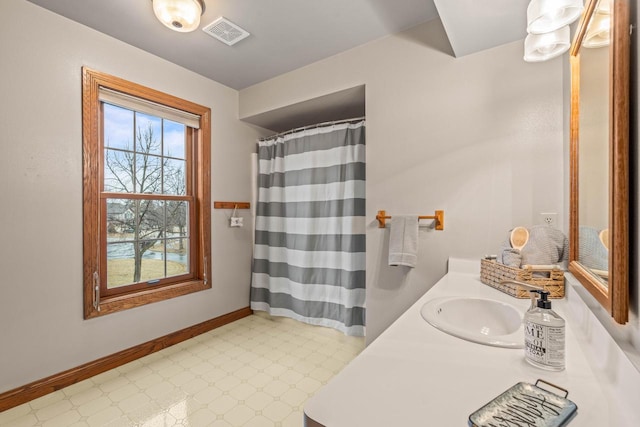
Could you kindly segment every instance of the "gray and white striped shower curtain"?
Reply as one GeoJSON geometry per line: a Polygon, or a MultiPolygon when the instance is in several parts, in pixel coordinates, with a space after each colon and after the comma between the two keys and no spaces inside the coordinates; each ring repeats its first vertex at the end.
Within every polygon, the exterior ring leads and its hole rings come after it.
{"type": "Polygon", "coordinates": [[[361,121],[356,123],[344,123],[308,129],[258,142],[258,190],[251,295],[251,309],[269,312],[273,315],[290,317],[307,323],[335,328],[348,335],[364,336],[365,317],[365,122],[361,121]]]}

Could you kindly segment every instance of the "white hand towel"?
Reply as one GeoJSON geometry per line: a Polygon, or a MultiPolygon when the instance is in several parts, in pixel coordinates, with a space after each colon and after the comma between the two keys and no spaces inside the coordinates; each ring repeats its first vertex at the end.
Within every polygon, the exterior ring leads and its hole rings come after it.
{"type": "Polygon", "coordinates": [[[410,267],[415,267],[417,262],[418,236],[418,219],[417,215],[411,216],[398,216],[394,215],[392,220],[389,241],[389,266],[395,266],[402,265],[410,267]]]}

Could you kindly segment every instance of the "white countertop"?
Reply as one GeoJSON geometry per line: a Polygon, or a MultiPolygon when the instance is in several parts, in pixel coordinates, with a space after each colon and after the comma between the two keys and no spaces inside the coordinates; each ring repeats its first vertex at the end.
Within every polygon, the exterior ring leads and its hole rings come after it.
{"type": "Polygon", "coordinates": [[[459,339],[438,330],[426,322],[420,315],[420,308],[429,300],[445,296],[466,296],[487,298],[510,303],[525,312],[530,300],[516,299],[481,283],[478,273],[458,272],[454,271],[479,271],[479,265],[450,260],[449,272],[306,404],[304,410],[306,416],[321,425],[329,427],[351,427],[466,426],[469,415],[518,382],[535,383],[539,378],[569,390],[568,398],[578,405],[578,413],[569,426],[600,427],[624,425],[613,404],[611,396],[606,396],[579,343],[580,331],[574,331],[566,300],[553,300],[553,309],[567,320],[566,343],[566,370],[559,372],[551,372],[533,367],[524,360],[523,350],[492,347],[459,339]]]}

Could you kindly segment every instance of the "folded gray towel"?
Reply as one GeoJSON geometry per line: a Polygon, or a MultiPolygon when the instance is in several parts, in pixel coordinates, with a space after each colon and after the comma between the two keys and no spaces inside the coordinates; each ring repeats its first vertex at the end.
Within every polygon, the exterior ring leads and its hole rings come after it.
{"type": "Polygon", "coordinates": [[[497,261],[503,264],[514,267],[520,267],[524,265],[549,265],[554,264],[566,270],[568,263],[569,242],[567,237],[559,229],[544,225],[540,225],[527,228],[529,232],[529,239],[525,246],[519,251],[521,256],[520,265],[515,265],[518,259],[514,255],[514,250],[511,246],[509,238],[506,239],[498,253],[497,261]]]}
{"type": "Polygon", "coordinates": [[[592,227],[580,226],[579,229],[579,238],[578,261],[584,265],[590,268],[607,271],[608,269],[608,250],[602,243],[599,236],[600,231],[592,227]]]}

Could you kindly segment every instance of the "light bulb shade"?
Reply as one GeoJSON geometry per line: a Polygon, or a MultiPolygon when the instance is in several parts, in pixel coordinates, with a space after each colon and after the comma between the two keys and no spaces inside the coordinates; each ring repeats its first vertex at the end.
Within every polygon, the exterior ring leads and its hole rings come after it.
{"type": "Polygon", "coordinates": [[[543,34],[530,34],[525,38],[524,47],[524,60],[528,62],[539,62],[549,60],[562,54],[568,50],[570,46],[570,30],[568,25],[552,32],[543,34]]]}
{"type": "Polygon", "coordinates": [[[611,1],[613,0],[600,0],[597,5],[596,8],[596,13],[606,14],[610,15],[611,13],[611,1]]]}
{"type": "Polygon", "coordinates": [[[580,15],[584,9],[583,0],[531,0],[527,10],[527,32],[530,34],[541,34],[554,31],[575,21],[580,15]]]}
{"type": "Polygon", "coordinates": [[[159,21],[172,30],[180,32],[188,32],[196,30],[200,23],[200,17],[204,10],[204,4],[202,0],[152,0],[154,12],[159,21]]]}
{"type": "Polygon", "coordinates": [[[587,48],[597,48],[609,45],[610,41],[610,36],[611,20],[609,14],[596,13],[591,20],[583,41],[583,46],[587,48]]]}

